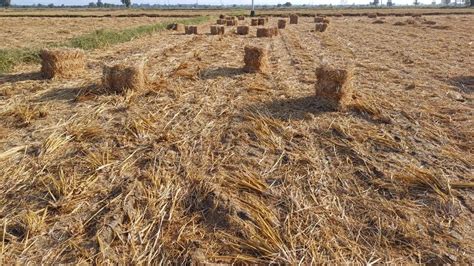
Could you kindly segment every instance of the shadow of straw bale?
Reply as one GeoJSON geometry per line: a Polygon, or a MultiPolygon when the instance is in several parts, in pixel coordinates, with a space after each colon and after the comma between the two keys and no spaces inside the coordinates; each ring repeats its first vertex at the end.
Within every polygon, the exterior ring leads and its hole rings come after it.
{"type": "Polygon", "coordinates": [[[272,117],[281,120],[301,120],[306,119],[309,113],[315,115],[326,112],[331,112],[332,110],[325,108],[319,103],[315,96],[310,96],[287,99],[279,99],[252,106],[251,107],[269,114],[272,117]]]}
{"type": "Polygon", "coordinates": [[[0,75],[0,84],[7,82],[17,82],[31,80],[39,80],[43,79],[42,73],[40,72],[31,72],[27,73],[14,74],[6,75],[0,75]]]}
{"type": "Polygon", "coordinates": [[[470,93],[474,92],[474,76],[456,76],[458,77],[451,78],[449,81],[449,83],[455,86],[460,90],[465,93],[472,94],[470,93]]]}
{"type": "Polygon", "coordinates": [[[93,97],[103,94],[99,88],[97,84],[93,84],[89,85],[69,88],[64,88],[54,89],[50,90],[43,94],[38,97],[37,102],[60,101],[68,101],[73,102],[82,101],[87,99],[93,97]]]}
{"type": "Polygon", "coordinates": [[[232,77],[244,74],[245,72],[241,69],[243,68],[227,67],[218,67],[220,68],[202,70],[199,76],[203,79],[214,79],[218,77],[232,77]]]}

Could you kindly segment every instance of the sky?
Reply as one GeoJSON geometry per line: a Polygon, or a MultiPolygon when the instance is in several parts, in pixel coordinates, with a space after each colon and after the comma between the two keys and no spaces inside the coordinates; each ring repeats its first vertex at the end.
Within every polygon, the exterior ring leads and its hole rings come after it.
{"type": "MultiPolygon", "coordinates": [[[[194,4],[198,1],[199,4],[223,5],[242,4],[250,4],[251,0],[132,0],[132,3],[143,4],[147,3],[150,4],[194,4]]],[[[328,4],[338,5],[343,1],[348,4],[368,4],[371,0],[255,0],[255,5],[270,5],[283,4],[288,1],[294,4],[300,5],[305,4],[309,5],[328,4]]],[[[66,4],[64,5],[86,5],[90,2],[95,2],[98,0],[11,0],[12,4],[21,5],[28,5],[40,3],[43,4],[48,4],[52,3],[56,5],[66,4]]],[[[414,0],[392,0],[393,3],[400,5],[412,4],[414,0]]],[[[102,0],[103,3],[120,4],[120,0],[102,0]]],[[[420,0],[419,2],[426,4],[431,4],[431,0],[420,0]]],[[[387,0],[382,0],[382,3],[386,3],[387,0]]],[[[440,3],[440,0],[436,1],[440,3]]]]}

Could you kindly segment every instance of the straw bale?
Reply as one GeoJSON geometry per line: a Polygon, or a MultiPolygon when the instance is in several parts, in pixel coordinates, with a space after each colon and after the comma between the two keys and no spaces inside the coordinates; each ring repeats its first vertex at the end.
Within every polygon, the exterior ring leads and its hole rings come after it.
{"type": "Polygon", "coordinates": [[[298,16],[294,14],[291,14],[290,17],[290,22],[288,23],[293,24],[298,24],[298,16]]]}
{"type": "Polygon", "coordinates": [[[223,35],[225,32],[225,27],[222,25],[211,25],[210,28],[211,35],[223,35]]]}
{"type": "Polygon", "coordinates": [[[246,72],[252,73],[253,72],[266,72],[266,71],[268,67],[268,51],[266,48],[251,46],[247,46],[244,48],[245,54],[244,59],[245,65],[243,69],[246,72]]]}
{"type": "Polygon", "coordinates": [[[238,18],[237,16],[238,20],[245,20],[245,16],[238,16],[238,18]]]}
{"type": "Polygon", "coordinates": [[[104,66],[103,70],[102,83],[104,89],[110,92],[118,93],[122,93],[128,90],[138,90],[142,89],[145,85],[146,80],[145,71],[145,64],[142,60],[141,62],[131,64],[127,63],[117,64],[113,66],[104,66]]]}
{"type": "Polygon", "coordinates": [[[249,26],[238,26],[237,29],[237,34],[242,35],[247,35],[249,32],[249,26]]]}
{"type": "Polygon", "coordinates": [[[265,25],[266,21],[266,19],[264,18],[258,18],[258,25],[262,26],[265,25]]]}
{"type": "Polygon", "coordinates": [[[285,29],[286,27],[286,19],[279,19],[278,22],[278,29],[285,29]]]}
{"type": "Polygon", "coordinates": [[[185,34],[198,34],[198,27],[196,26],[185,26],[185,34]]]}
{"type": "Polygon", "coordinates": [[[229,26],[235,26],[237,23],[238,22],[234,19],[230,19],[226,20],[226,25],[229,26]]]}
{"type": "Polygon", "coordinates": [[[256,18],[252,18],[251,21],[251,26],[258,26],[258,19],[256,18]]]}
{"type": "Polygon", "coordinates": [[[226,24],[226,20],[224,19],[218,19],[216,22],[216,24],[221,25],[225,25],[226,24]]]}
{"type": "Polygon", "coordinates": [[[328,29],[328,24],[326,23],[316,23],[315,26],[315,31],[319,32],[323,32],[326,31],[327,27],[328,29]]]}
{"type": "Polygon", "coordinates": [[[222,14],[220,15],[219,16],[220,19],[224,19],[225,17],[226,16],[222,14]]]}
{"type": "Polygon", "coordinates": [[[183,25],[185,24],[175,23],[170,23],[172,24],[168,24],[167,27],[168,30],[183,31],[184,31],[185,26],[183,25]]]}
{"type": "Polygon", "coordinates": [[[80,49],[45,49],[40,51],[41,65],[41,69],[42,75],[46,78],[50,79],[55,78],[70,78],[75,76],[81,73],[85,68],[85,59],[86,59],[84,51],[80,49]]]}
{"type": "Polygon", "coordinates": [[[374,13],[370,13],[366,16],[369,18],[377,18],[377,14],[374,13]]]}
{"type": "Polygon", "coordinates": [[[257,28],[257,37],[272,37],[278,35],[278,29],[274,27],[270,27],[268,28],[257,28]]]}
{"type": "Polygon", "coordinates": [[[315,86],[315,95],[318,102],[323,106],[332,109],[343,109],[350,101],[352,97],[352,91],[353,89],[351,83],[352,75],[352,71],[349,69],[340,69],[328,66],[317,67],[316,72],[317,82],[315,86]]]}
{"type": "Polygon", "coordinates": [[[317,23],[329,23],[329,19],[324,17],[323,17],[318,16],[314,18],[314,22],[317,23]]]}

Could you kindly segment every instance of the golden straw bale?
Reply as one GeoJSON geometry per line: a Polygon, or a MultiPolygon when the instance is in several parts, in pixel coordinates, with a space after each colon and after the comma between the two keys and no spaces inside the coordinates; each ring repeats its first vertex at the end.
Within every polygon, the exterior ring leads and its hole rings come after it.
{"type": "Polygon", "coordinates": [[[185,26],[185,34],[198,34],[198,27],[196,26],[185,26]]]}
{"type": "Polygon", "coordinates": [[[225,25],[226,24],[226,20],[224,19],[218,19],[216,22],[216,24],[221,25],[225,25]]]}
{"type": "Polygon", "coordinates": [[[211,25],[210,28],[211,35],[223,35],[225,32],[225,27],[222,25],[211,25]]]}
{"type": "Polygon", "coordinates": [[[245,16],[238,16],[238,18],[237,16],[238,20],[245,20],[245,16]]]}
{"type": "Polygon", "coordinates": [[[352,90],[353,90],[351,82],[352,76],[352,70],[348,69],[338,69],[333,67],[327,66],[317,67],[316,72],[317,82],[315,86],[315,95],[318,102],[323,106],[332,109],[343,109],[351,101],[352,97],[352,90]]]}
{"type": "Polygon", "coordinates": [[[245,54],[244,59],[245,65],[243,69],[246,72],[252,73],[255,72],[262,72],[260,73],[266,72],[266,71],[268,67],[268,50],[265,48],[251,46],[247,46],[244,48],[245,54]]]}
{"type": "Polygon", "coordinates": [[[324,17],[319,16],[315,16],[317,17],[314,17],[314,22],[317,23],[329,23],[329,19],[324,17]]]}
{"type": "Polygon", "coordinates": [[[278,22],[278,29],[285,29],[286,27],[286,19],[279,19],[278,22]]]}
{"type": "Polygon", "coordinates": [[[323,32],[326,31],[327,27],[328,29],[328,24],[326,23],[316,23],[315,26],[315,31],[319,32],[323,32]]]}
{"type": "Polygon", "coordinates": [[[226,16],[222,14],[220,15],[219,16],[220,19],[224,19],[225,17],[226,16]]]}
{"type": "Polygon", "coordinates": [[[293,24],[298,24],[298,16],[294,14],[291,14],[290,17],[290,22],[288,23],[293,24]]]}
{"type": "Polygon", "coordinates": [[[258,19],[256,18],[252,18],[251,21],[251,26],[258,26],[258,19]]]}
{"type": "Polygon", "coordinates": [[[278,29],[274,27],[269,27],[271,28],[257,28],[257,37],[272,37],[278,35],[278,29]]]}
{"type": "Polygon", "coordinates": [[[249,26],[247,26],[241,25],[243,26],[238,26],[237,29],[237,34],[242,35],[247,35],[249,32],[249,26]]]}
{"type": "Polygon", "coordinates": [[[230,19],[226,20],[226,25],[229,26],[235,26],[237,23],[238,22],[234,19],[230,19]]]}
{"type": "Polygon", "coordinates": [[[70,78],[76,76],[82,72],[85,68],[85,62],[86,57],[84,51],[80,49],[45,49],[40,51],[41,65],[41,70],[43,77],[50,79],[55,78],[70,78]]]}
{"type": "Polygon", "coordinates": [[[127,90],[138,90],[142,89],[145,85],[146,80],[145,69],[145,65],[144,61],[132,64],[129,63],[117,64],[113,66],[104,66],[102,80],[102,84],[104,89],[110,92],[121,93],[125,92],[127,90]]]}
{"type": "Polygon", "coordinates": [[[262,26],[265,25],[266,19],[264,18],[258,18],[258,25],[262,26]]]}

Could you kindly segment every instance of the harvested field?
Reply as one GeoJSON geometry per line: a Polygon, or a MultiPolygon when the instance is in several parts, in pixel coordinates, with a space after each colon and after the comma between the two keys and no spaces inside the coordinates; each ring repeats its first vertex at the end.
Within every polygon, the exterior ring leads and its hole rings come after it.
{"type": "Polygon", "coordinates": [[[171,20],[172,18],[162,18],[140,17],[131,18],[121,17],[85,18],[42,18],[16,17],[10,18],[0,17],[0,25],[2,25],[0,32],[0,49],[33,47],[38,48],[42,47],[48,44],[52,44],[59,43],[80,35],[102,29],[113,29],[117,30],[126,28],[152,24],[171,20]]]}
{"type": "MultiPolygon", "coordinates": [[[[0,74],[0,237],[0,261],[4,264],[158,264],[162,262],[181,264],[232,263],[263,264],[364,264],[383,263],[406,264],[473,264],[474,176],[474,124],[472,44],[473,40],[472,15],[422,16],[437,25],[420,24],[392,25],[398,21],[405,21],[408,17],[385,17],[385,24],[373,24],[374,19],[366,16],[331,17],[330,30],[324,34],[314,34],[314,16],[299,16],[298,24],[291,25],[272,38],[256,38],[257,27],[250,27],[248,35],[208,35],[209,25],[202,25],[197,36],[174,31],[162,31],[113,46],[88,51],[85,73],[63,80],[41,78],[41,64],[18,64],[10,74],[0,74]],[[352,66],[352,94],[344,110],[327,110],[316,98],[317,68],[327,64],[352,66]],[[102,67],[134,58],[147,58],[147,83],[140,89],[117,93],[102,91],[102,67]],[[268,60],[265,73],[243,71],[245,46],[268,47],[268,60]]],[[[275,27],[279,18],[271,17],[266,25],[275,27]]]]}

